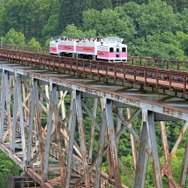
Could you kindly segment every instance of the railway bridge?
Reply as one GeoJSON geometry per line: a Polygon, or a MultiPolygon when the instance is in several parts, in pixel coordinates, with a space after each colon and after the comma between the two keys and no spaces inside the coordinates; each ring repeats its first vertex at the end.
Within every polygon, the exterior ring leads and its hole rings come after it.
{"type": "Polygon", "coordinates": [[[55,57],[39,52],[29,52],[24,49],[17,49],[4,46],[0,51],[0,84],[0,149],[12,159],[23,171],[22,182],[24,187],[42,187],[46,188],[71,187],[112,187],[121,188],[125,187],[144,188],[146,180],[148,164],[152,165],[153,186],[157,188],[167,187],[174,188],[184,188],[188,185],[187,181],[188,163],[188,141],[187,137],[188,117],[188,73],[181,70],[181,66],[184,62],[172,62],[157,59],[130,57],[130,64],[117,64],[87,60],[76,59],[64,57],[55,57]],[[184,146],[184,153],[179,179],[175,178],[172,168],[177,149],[183,138],[187,140],[184,146]],[[171,129],[170,122],[176,122],[177,125],[181,125],[181,129],[174,141],[173,146],[169,147],[167,129],[171,129]],[[131,152],[131,167],[122,158],[130,153],[121,153],[120,143],[125,145],[131,152]],[[160,128],[161,136],[156,136],[156,128],[160,128]],[[121,173],[126,177],[127,183],[123,182],[121,173]],[[159,140],[163,149],[159,153],[159,140]],[[134,120],[140,123],[135,127],[134,120]],[[171,70],[172,66],[177,70],[171,70]],[[163,161],[159,160],[163,155],[163,161]],[[35,183],[29,186],[29,182],[35,183]]]}

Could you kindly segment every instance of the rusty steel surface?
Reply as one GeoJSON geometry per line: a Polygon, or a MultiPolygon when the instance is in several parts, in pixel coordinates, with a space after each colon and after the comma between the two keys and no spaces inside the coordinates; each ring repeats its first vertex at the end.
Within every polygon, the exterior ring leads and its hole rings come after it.
{"type": "Polygon", "coordinates": [[[42,187],[103,187],[124,187],[145,188],[148,165],[153,165],[153,186],[162,188],[167,180],[166,186],[179,188],[186,187],[187,170],[188,143],[185,144],[180,179],[175,179],[172,169],[173,159],[183,138],[187,140],[186,136],[188,124],[188,119],[187,85],[180,79],[186,72],[146,68],[129,65],[99,64],[95,62],[62,58],[36,54],[15,52],[10,53],[0,51],[0,56],[4,55],[9,61],[0,61],[0,74],[1,88],[0,115],[1,119],[0,126],[0,148],[23,169],[24,173],[28,175],[42,187]],[[182,94],[179,98],[175,95],[169,95],[165,92],[157,94],[156,90],[146,91],[128,84],[118,84],[114,82],[107,83],[105,79],[95,79],[95,76],[116,79],[127,79],[146,84],[153,84],[158,87],[165,87],[178,90],[182,94]],[[174,141],[172,149],[169,149],[166,128],[170,129],[166,122],[171,122],[175,121],[181,125],[181,129],[177,133],[178,137],[174,141]],[[119,155],[120,150],[119,143],[123,143],[132,151],[131,155],[132,165],[130,171],[122,157],[126,157],[126,152],[123,156],[119,155]],[[156,135],[157,126],[161,131],[163,152],[158,152],[158,139],[156,135]],[[127,179],[128,185],[121,180],[121,171],[127,179]],[[107,173],[101,170],[105,162],[108,168],[107,173]],[[135,128],[134,121],[139,118],[140,126],[135,128]],[[130,139],[130,143],[124,143],[125,134],[130,139]],[[83,72],[93,76],[78,77],[83,72]],[[152,75],[142,78],[146,72],[152,75]],[[159,161],[164,155],[164,162],[159,161]],[[126,67],[123,71],[119,68],[126,67]],[[173,75],[169,80],[169,75],[173,75]]]}

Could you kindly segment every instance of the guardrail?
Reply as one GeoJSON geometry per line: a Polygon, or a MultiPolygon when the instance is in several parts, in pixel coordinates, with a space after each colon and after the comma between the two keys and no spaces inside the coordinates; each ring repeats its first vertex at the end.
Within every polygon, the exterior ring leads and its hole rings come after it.
{"type": "Polygon", "coordinates": [[[62,57],[43,54],[39,54],[35,53],[3,49],[0,49],[0,57],[9,60],[7,61],[12,61],[24,64],[28,64],[31,66],[38,66],[42,67],[47,68],[47,67],[55,71],[63,72],[64,71],[70,71],[78,73],[82,73],[95,76],[108,78],[112,78],[116,80],[122,80],[122,81],[126,79],[131,80],[135,82],[141,82],[145,84],[152,84],[157,87],[161,86],[165,86],[171,88],[181,89],[184,93],[187,89],[188,77],[188,72],[184,71],[164,69],[160,68],[156,68],[145,66],[140,66],[127,64],[117,63],[110,63],[102,61],[96,61],[85,59],[78,59],[66,57],[62,57]]]}
{"type": "MultiPolygon", "coordinates": [[[[184,71],[188,70],[188,60],[171,60],[163,58],[156,58],[137,56],[128,56],[128,61],[127,63],[132,65],[145,66],[149,67],[167,69],[178,70],[182,70],[184,71]]],[[[0,49],[6,49],[19,51],[28,52],[39,53],[49,55],[49,48],[44,48],[34,47],[24,46],[8,45],[2,44],[0,49]]]]}

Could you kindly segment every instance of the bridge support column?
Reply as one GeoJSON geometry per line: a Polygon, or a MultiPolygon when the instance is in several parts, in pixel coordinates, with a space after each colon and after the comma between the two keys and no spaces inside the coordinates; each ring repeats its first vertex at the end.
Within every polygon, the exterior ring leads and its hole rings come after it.
{"type": "Polygon", "coordinates": [[[35,108],[36,112],[36,116],[35,125],[36,123],[35,129],[37,133],[38,142],[35,146],[38,151],[37,145],[38,146],[39,143],[39,152],[41,168],[42,177],[44,173],[44,156],[43,151],[44,153],[44,147],[42,131],[41,118],[41,112],[39,102],[40,104],[39,95],[39,81],[35,79],[33,80],[33,84],[35,95],[35,100],[33,101],[35,104],[36,110],[35,108]]]}
{"type": "Polygon", "coordinates": [[[76,122],[76,103],[75,105],[76,92],[74,91],[72,91],[71,100],[71,114],[69,122],[69,133],[70,131],[69,139],[68,156],[67,162],[66,175],[66,183],[65,187],[68,188],[69,188],[70,184],[71,168],[72,163],[73,149],[74,137],[76,122]]]}
{"type": "MultiPolygon", "coordinates": [[[[163,146],[164,153],[165,165],[168,169],[168,175],[170,176],[172,176],[172,173],[171,160],[169,152],[168,140],[167,138],[166,129],[165,122],[163,121],[161,121],[160,124],[161,131],[163,146]]],[[[169,181],[168,186],[168,188],[174,188],[174,186],[171,181],[169,181]]],[[[166,177],[169,178],[168,176],[166,177]]]]}
{"type": "Polygon", "coordinates": [[[18,100],[17,85],[18,81],[17,80],[17,74],[15,74],[14,79],[14,102],[13,111],[13,115],[12,130],[11,145],[11,150],[13,154],[15,151],[15,144],[14,146],[15,142],[15,137],[16,129],[17,113],[18,103],[17,99],[18,100]]]}
{"type": "Polygon", "coordinates": [[[100,179],[101,171],[102,161],[104,150],[105,139],[106,125],[107,124],[106,117],[106,111],[105,104],[102,104],[102,113],[101,111],[102,115],[102,122],[100,127],[100,131],[99,146],[97,158],[96,170],[95,185],[94,184],[95,188],[101,187],[100,186],[100,179]]]}
{"type": "Polygon", "coordinates": [[[0,127],[0,143],[4,142],[3,141],[4,125],[5,121],[4,123],[5,117],[5,108],[6,94],[8,93],[7,89],[8,91],[8,72],[4,70],[3,71],[2,76],[1,91],[1,120],[0,124],[1,122],[0,127]]]}
{"type": "Polygon", "coordinates": [[[148,129],[149,138],[151,145],[152,157],[153,163],[152,161],[155,177],[154,175],[155,179],[155,184],[156,188],[161,188],[163,187],[162,182],[162,178],[160,164],[158,153],[157,144],[156,136],[155,132],[154,117],[154,113],[150,111],[147,111],[148,117],[148,127],[147,125],[148,129]]]}
{"type": "MultiPolygon", "coordinates": [[[[136,171],[136,165],[137,153],[136,149],[134,136],[131,134],[130,133],[131,146],[132,150],[132,154],[134,166],[134,171],[136,171]]],[[[132,108],[127,108],[127,116],[129,120],[132,116],[131,109],[132,108]]],[[[130,125],[131,128],[133,128],[133,122],[131,122],[130,125]]]]}
{"type": "Polygon", "coordinates": [[[77,118],[78,124],[78,128],[80,140],[81,150],[83,162],[83,167],[84,177],[85,185],[86,187],[90,187],[90,175],[88,163],[88,156],[86,146],[85,134],[84,127],[83,117],[82,110],[81,93],[82,92],[76,91],[76,101],[75,99],[76,105],[77,118]]]}
{"type": "Polygon", "coordinates": [[[143,119],[141,136],[140,140],[139,149],[138,154],[139,152],[138,159],[136,169],[135,179],[134,188],[144,188],[145,186],[145,179],[147,167],[148,159],[148,153],[146,152],[149,152],[149,156],[150,154],[152,158],[152,162],[155,176],[154,175],[155,180],[155,184],[156,188],[162,188],[162,177],[161,172],[159,159],[157,145],[155,130],[154,119],[154,113],[150,111],[143,109],[142,110],[142,115],[143,119]],[[148,147],[148,145],[151,152],[146,150],[148,147]]]}
{"type": "Polygon", "coordinates": [[[186,183],[186,179],[188,170],[188,139],[187,141],[185,151],[183,164],[182,167],[181,179],[180,184],[182,188],[185,188],[186,183]]]}
{"type": "Polygon", "coordinates": [[[47,127],[47,131],[46,140],[44,156],[44,175],[43,179],[45,182],[48,178],[48,174],[49,160],[49,154],[50,148],[51,136],[50,138],[51,134],[52,126],[53,123],[52,118],[54,111],[55,107],[57,104],[57,85],[51,84],[50,82],[50,100],[49,111],[47,127]]]}
{"type": "Polygon", "coordinates": [[[23,160],[23,167],[25,169],[27,165],[26,163],[27,163],[26,157],[27,159],[26,152],[26,142],[25,127],[24,116],[23,111],[22,100],[22,96],[21,83],[22,85],[21,81],[21,77],[19,75],[17,78],[18,83],[17,84],[18,102],[18,110],[20,117],[20,121],[21,137],[22,144],[23,160]]]}
{"type": "Polygon", "coordinates": [[[142,122],[142,128],[140,140],[138,153],[138,157],[136,165],[135,179],[134,188],[144,188],[145,184],[145,179],[147,167],[148,159],[148,155],[145,149],[148,145],[147,143],[148,143],[147,127],[146,122],[142,122]]]}
{"type": "Polygon", "coordinates": [[[113,110],[112,105],[112,101],[108,99],[107,98],[106,105],[107,111],[106,109],[107,124],[109,137],[110,147],[110,152],[112,160],[114,173],[115,185],[116,187],[120,188],[122,187],[121,183],[120,174],[119,166],[118,153],[116,143],[116,139],[114,126],[112,110],[113,110]]]}
{"type": "Polygon", "coordinates": [[[28,137],[28,141],[27,156],[27,166],[30,166],[30,161],[33,156],[32,152],[31,154],[32,144],[32,130],[33,126],[34,112],[34,105],[35,97],[35,93],[34,89],[35,89],[34,85],[34,81],[32,80],[31,84],[32,84],[31,92],[30,107],[29,122],[28,137]]]}
{"type": "MultiPolygon", "coordinates": [[[[92,121],[92,123],[90,131],[90,137],[91,137],[90,141],[89,156],[89,161],[91,164],[92,160],[93,149],[94,141],[95,130],[96,124],[95,126],[96,122],[97,121],[92,121]]],[[[93,119],[95,120],[96,119],[97,109],[98,102],[98,98],[97,97],[94,101],[93,112],[93,119]]]]}

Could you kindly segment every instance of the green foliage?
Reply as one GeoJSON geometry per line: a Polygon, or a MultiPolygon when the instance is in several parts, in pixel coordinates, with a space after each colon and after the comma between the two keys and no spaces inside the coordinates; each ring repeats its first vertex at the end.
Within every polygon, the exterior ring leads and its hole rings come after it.
{"type": "MultiPolygon", "coordinates": [[[[28,41],[34,37],[45,47],[49,47],[49,39],[53,36],[62,34],[68,37],[83,37],[87,38],[92,37],[118,36],[124,39],[124,43],[128,44],[129,55],[137,55],[183,60],[187,60],[188,52],[187,42],[188,24],[188,7],[184,0],[180,2],[167,0],[166,1],[158,0],[151,1],[145,0],[138,0],[133,2],[128,0],[107,0],[101,1],[97,0],[93,1],[89,0],[80,1],[58,0],[36,0],[32,1],[14,0],[8,0],[6,1],[1,1],[0,12],[0,36],[3,36],[8,33],[11,28],[24,34],[28,41]]],[[[21,44],[13,40],[7,41],[15,44],[21,44]]]]}
{"type": "Polygon", "coordinates": [[[9,159],[7,155],[6,155],[2,152],[0,150],[0,178],[1,188],[7,188],[8,186],[8,178],[9,176],[13,176],[20,175],[21,171],[21,170],[14,162],[9,159]]]}
{"type": "Polygon", "coordinates": [[[93,30],[89,29],[90,30],[86,31],[85,32],[79,29],[73,24],[69,25],[66,25],[68,26],[64,29],[66,30],[61,34],[61,36],[65,36],[75,38],[80,38],[84,37],[86,38],[95,37],[96,35],[96,31],[92,29],[93,30]]]}
{"type": "MultiPolygon", "coordinates": [[[[25,36],[28,46],[34,46],[38,47],[43,46],[48,47],[52,36],[58,35],[76,38],[86,37],[84,38],[96,37],[117,36],[123,38],[128,47],[129,55],[147,56],[152,57],[167,59],[188,60],[188,5],[187,0],[162,0],[101,0],[85,0],[81,1],[73,0],[6,0],[0,0],[0,36],[3,40],[3,44],[8,44],[25,45],[25,36]]],[[[131,154],[131,150],[129,134],[125,131],[120,140],[119,146],[119,154],[123,163],[128,169],[133,177],[133,163],[131,154]]],[[[7,182],[6,178],[10,175],[14,175],[19,174],[19,169],[0,152],[0,161],[3,162],[0,166],[0,182],[2,182],[2,188],[7,182]]],[[[183,148],[185,144],[186,138],[184,137],[175,155],[172,160],[173,164],[173,173],[176,180],[178,180],[182,163],[183,148]]],[[[178,136],[183,125],[175,122],[167,122],[167,132],[170,151],[173,147],[173,145],[178,136]]],[[[146,187],[150,187],[154,184],[152,163],[150,160],[147,171],[146,182],[146,187]]],[[[165,160],[161,155],[163,151],[161,137],[160,128],[159,124],[156,124],[156,132],[160,157],[161,162],[165,160]]],[[[86,136],[88,142],[91,123],[91,119],[85,111],[84,113],[84,120],[86,136]]],[[[122,181],[131,188],[131,182],[125,173],[121,168],[121,175],[122,181]]],[[[140,117],[134,119],[134,128],[138,134],[141,126],[140,117]]],[[[98,143],[94,141],[94,151],[93,155],[96,156],[98,147],[98,143]]],[[[92,109],[92,101],[86,101],[84,102],[92,109]]],[[[106,163],[103,163],[103,171],[108,171],[106,163]]],[[[97,116],[97,121],[100,121],[100,112],[98,109],[97,116]]],[[[78,138],[78,131],[76,127],[75,138],[78,138]]],[[[165,187],[167,187],[167,183],[164,179],[165,187]]],[[[98,141],[98,132],[95,137],[98,141]]],[[[183,68],[188,68],[185,64],[183,68]]],[[[87,144],[87,150],[90,148],[87,144]]],[[[47,123],[43,120],[43,124],[47,123]]]]}
{"type": "Polygon", "coordinates": [[[183,10],[181,14],[179,16],[179,21],[181,24],[181,31],[185,32],[183,33],[188,33],[188,23],[187,25],[188,21],[188,6],[187,8],[183,10]]]}
{"type": "MultiPolygon", "coordinates": [[[[172,170],[173,176],[177,182],[179,181],[181,173],[181,169],[184,155],[184,149],[180,148],[182,149],[177,149],[176,153],[175,154],[172,159],[172,170]]],[[[153,169],[152,162],[149,158],[147,171],[146,175],[145,186],[145,188],[149,188],[154,187],[153,169]]],[[[133,177],[134,173],[133,164],[133,160],[131,155],[127,155],[129,156],[122,156],[121,159],[122,163],[125,165],[128,170],[129,174],[133,177]]],[[[129,187],[133,187],[132,186],[131,182],[127,174],[121,168],[121,177],[122,183],[123,183],[129,187]]],[[[167,182],[165,177],[163,177],[163,187],[166,188],[168,187],[168,182],[167,182]]],[[[107,171],[107,168],[104,163],[103,166],[103,171],[107,171]]],[[[164,164],[164,157],[161,157],[160,160],[161,163],[164,164]]],[[[188,178],[187,176],[187,180],[188,182],[188,178]]]]}
{"type": "Polygon", "coordinates": [[[12,28],[16,29],[17,31],[21,32],[28,38],[32,36],[37,37],[41,37],[42,29],[47,20],[49,16],[50,4],[50,0],[36,0],[32,1],[28,0],[7,0],[4,4],[5,12],[2,18],[3,18],[3,22],[4,30],[5,33],[9,31],[12,28]]]}
{"type": "Polygon", "coordinates": [[[25,45],[25,39],[24,35],[20,32],[16,32],[12,27],[12,30],[11,28],[7,34],[6,34],[3,40],[3,43],[8,44],[23,45],[25,45]]]}
{"type": "Polygon", "coordinates": [[[0,36],[3,36],[5,32],[4,30],[3,23],[4,22],[3,19],[5,12],[5,8],[2,6],[0,6],[0,36]]]}
{"type": "Polygon", "coordinates": [[[33,47],[39,47],[37,48],[41,47],[39,42],[34,38],[32,38],[28,43],[27,45],[33,47]]]}
{"type": "Polygon", "coordinates": [[[141,7],[141,10],[140,15],[136,20],[138,24],[139,30],[138,34],[140,37],[149,35],[160,34],[168,31],[172,32],[176,31],[177,27],[177,21],[176,23],[177,17],[176,19],[176,14],[173,13],[173,8],[160,0],[154,0],[156,1],[151,1],[147,4],[143,4],[141,7]]]}
{"type": "Polygon", "coordinates": [[[113,7],[112,1],[110,0],[101,0],[103,1],[99,0],[94,1],[96,2],[94,7],[96,7],[94,8],[100,11],[104,9],[111,8],[113,7]]]}
{"type": "Polygon", "coordinates": [[[125,13],[120,9],[122,8],[120,6],[118,10],[118,8],[115,10],[109,9],[105,9],[101,11],[102,12],[92,9],[88,10],[83,13],[83,28],[86,30],[92,28],[95,30],[98,37],[114,36],[118,36],[126,39],[126,41],[130,40],[134,35],[134,33],[136,33],[133,23],[130,17],[123,14],[125,13]]]}
{"type": "Polygon", "coordinates": [[[48,20],[47,24],[43,27],[42,34],[44,36],[47,38],[48,36],[48,38],[53,36],[57,35],[57,30],[59,25],[58,20],[59,15],[58,14],[54,14],[53,16],[52,14],[48,20]]]}
{"type": "Polygon", "coordinates": [[[83,31],[79,29],[73,24],[69,25],[66,25],[68,26],[64,29],[66,30],[60,35],[74,38],[78,38],[83,37],[83,31]]]}

